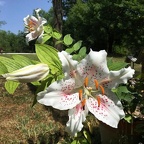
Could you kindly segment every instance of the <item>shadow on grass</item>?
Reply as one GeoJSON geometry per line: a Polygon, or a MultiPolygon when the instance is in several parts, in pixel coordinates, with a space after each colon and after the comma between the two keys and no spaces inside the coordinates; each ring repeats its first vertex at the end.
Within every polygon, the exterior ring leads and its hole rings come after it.
{"type": "MultiPolygon", "coordinates": [[[[64,144],[72,143],[71,142],[72,140],[71,139],[66,132],[62,131],[56,131],[55,133],[51,133],[39,134],[38,137],[37,143],[42,144],[56,144],[60,142],[64,144]]],[[[29,138],[27,141],[28,144],[35,144],[34,138],[29,138]]]]}
{"type": "Polygon", "coordinates": [[[61,123],[62,125],[66,125],[66,124],[68,120],[68,111],[66,110],[61,110],[63,111],[56,109],[55,109],[52,107],[45,106],[45,109],[50,112],[51,112],[52,115],[54,120],[61,123]]]}

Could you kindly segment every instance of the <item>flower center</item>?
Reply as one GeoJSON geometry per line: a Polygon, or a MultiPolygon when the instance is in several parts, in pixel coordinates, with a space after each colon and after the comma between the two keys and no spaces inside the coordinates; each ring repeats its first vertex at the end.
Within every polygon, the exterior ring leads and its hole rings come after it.
{"type": "Polygon", "coordinates": [[[84,108],[86,102],[86,98],[87,100],[90,96],[91,97],[97,100],[98,104],[98,108],[100,105],[100,98],[99,94],[100,94],[104,95],[105,93],[104,87],[101,85],[100,86],[98,82],[95,78],[94,81],[95,88],[89,87],[88,84],[88,77],[86,77],[84,81],[83,89],[80,89],[79,92],[79,98],[81,101],[82,107],[84,108]]]}
{"type": "Polygon", "coordinates": [[[35,30],[34,26],[35,27],[36,26],[36,22],[30,19],[28,25],[28,30],[31,32],[35,30]]]}

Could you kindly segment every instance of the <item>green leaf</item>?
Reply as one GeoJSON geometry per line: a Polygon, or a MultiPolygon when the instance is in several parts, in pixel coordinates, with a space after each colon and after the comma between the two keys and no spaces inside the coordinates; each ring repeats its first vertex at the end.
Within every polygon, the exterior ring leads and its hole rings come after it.
{"type": "Polygon", "coordinates": [[[107,63],[109,70],[116,71],[114,70],[119,70],[127,66],[128,64],[124,62],[115,62],[117,61],[114,62],[111,57],[110,59],[108,59],[107,63]]]}
{"type": "Polygon", "coordinates": [[[134,97],[129,90],[128,90],[126,86],[119,86],[118,88],[114,89],[111,90],[115,93],[116,93],[116,94],[120,100],[124,100],[130,103],[134,98],[134,97]]]}
{"type": "Polygon", "coordinates": [[[73,59],[79,61],[80,55],[78,54],[74,54],[73,57],[73,59]]]}
{"type": "Polygon", "coordinates": [[[129,123],[131,123],[133,119],[131,115],[127,114],[124,119],[129,123]]]}
{"type": "Polygon", "coordinates": [[[74,51],[75,51],[79,50],[82,44],[82,41],[81,40],[79,41],[73,45],[74,51]]]}
{"type": "Polygon", "coordinates": [[[86,56],[86,47],[82,47],[79,52],[83,58],[84,57],[86,56]]]}
{"type": "Polygon", "coordinates": [[[0,62],[3,63],[3,66],[4,64],[7,69],[9,73],[10,72],[14,71],[23,67],[23,66],[14,60],[6,57],[0,56],[0,62]]]}
{"type": "Polygon", "coordinates": [[[89,131],[85,131],[85,129],[83,132],[84,136],[87,140],[89,143],[90,144],[91,144],[91,138],[88,132],[89,131]]]}
{"type": "Polygon", "coordinates": [[[34,64],[32,60],[27,57],[20,55],[13,55],[12,58],[17,62],[23,66],[31,65],[34,64]]]}
{"type": "Polygon", "coordinates": [[[52,37],[58,40],[62,37],[62,36],[63,35],[58,32],[53,32],[52,37]]]}
{"type": "Polygon", "coordinates": [[[59,41],[56,41],[55,45],[57,45],[61,43],[63,43],[63,41],[61,40],[57,40],[59,41]]]}
{"type": "Polygon", "coordinates": [[[49,25],[45,26],[43,28],[45,32],[45,33],[49,34],[52,34],[53,30],[51,26],[49,25]]]}
{"type": "Polygon", "coordinates": [[[20,83],[18,82],[10,81],[6,81],[5,84],[5,89],[11,94],[13,94],[18,86],[19,86],[20,83]]]}
{"type": "Polygon", "coordinates": [[[71,36],[69,35],[71,34],[67,34],[64,38],[64,44],[68,46],[72,44],[73,40],[71,36]]]}
{"type": "Polygon", "coordinates": [[[71,144],[78,144],[80,143],[76,140],[74,140],[74,142],[73,140],[71,144]]]}
{"type": "Polygon", "coordinates": [[[3,63],[0,62],[0,75],[8,72],[8,71],[6,67],[3,63]]]}
{"type": "Polygon", "coordinates": [[[43,44],[52,37],[50,34],[44,34],[42,40],[42,44],[43,44]]]}
{"type": "Polygon", "coordinates": [[[68,49],[64,50],[70,54],[74,52],[74,48],[72,46],[71,48],[66,48],[68,49]]]}
{"type": "Polygon", "coordinates": [[[51,71],[53,74],[57,72],[57,71],[61,71],[61,63],[58,56],[58,51],[54,48],[48,45],[42,44],[36,44],[36,53],[40,61],[44,63],[48,64],[49,68],[50,66],[51,71]]]}

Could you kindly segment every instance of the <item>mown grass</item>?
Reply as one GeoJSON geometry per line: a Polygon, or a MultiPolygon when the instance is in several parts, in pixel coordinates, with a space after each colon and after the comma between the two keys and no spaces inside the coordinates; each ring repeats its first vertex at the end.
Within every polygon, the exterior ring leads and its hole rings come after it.
{"type": "Polygon", "coordinates": [[[1,128],[0,135],[0,144],[54,144],[58,143],[60,144],[69,143],[70,139],[68,139],[68,134],[63,130],[65,129],[64,124],[67,120],[68,119],[67,112],[61,112],[57,110],[53,111],[52,108],[48,107],[47,108],[37,103],[34,107],[31,107],[33,101],[34,95],[33,93],[26,84],[22,84],[16,91],[13,95],[8,94],[4,88],[3,86],[4,84],[4,80],[0,80],[1,85],[0,90],[1,91],[0,98],[0,130],[1,128]]]}

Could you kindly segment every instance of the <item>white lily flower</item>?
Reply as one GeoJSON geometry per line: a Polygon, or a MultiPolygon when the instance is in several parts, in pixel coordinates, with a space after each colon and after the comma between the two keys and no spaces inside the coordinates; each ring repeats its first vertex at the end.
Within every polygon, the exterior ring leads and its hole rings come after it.
{"type": "Polygon", "coordinates": [[[72,136],[75,136],[77,132],[81,131],[82,127],[83,127],[82,122],[84,122],[86,118],[88,111],[89,111],[99,120],[103,122],[112,127],[116,128],[119,122],[125,115],[122,105],[120,101],[117,97],[110,89],[117,87],[120,83],[127,83],[127,80],[133,77],[134,70],[129,67],[128,68],[124,68],[118,71],[109,71],[107,64],[107,59],[106,61],[107,54],[104,50],[97,52],[91,51],[85,58],[79,62],[73,61],[70,55],[63,51],[59,53],[60,60],[62,61],[63,70],[66,78],[55,82],[50,85],[46,90],[39,93],[37,97],[38,102],[47,106],[51,106],[58,109],[62,110],[66,110],[70,109],[69,112],[69,120],[67,123],[67,131],[69,131],[72,136]]]}
{"type": "Polygon", "coordinates": [[[17,70],[10,73],[3,74],[2,76],[6,78],[6,80],[9,80],[21,82],[30,82],[39,81],[43,79],[47,76],[49,72],[49,68],[47,64],[40,63],[40,64],[33,65],[29,65],[20,69],[17,70]]]}
{"type": "Polygon", "coordinates": [[[38,9],[34,11],[36,11],[36,17],[28,15],[28,16],[23,19],[24,20],[25,28],[25,33],[29,33],[26,35],[26,40],[27,44],[28,42],[37,38],[38,38],[37,40],[41,42],[42,41],[43,33],[44,33],[43,26],[46,22],[47,24],[47,20],[46,19],[39,16],[39,11],[42,9],[38,9]]]}

